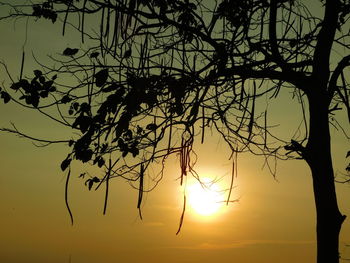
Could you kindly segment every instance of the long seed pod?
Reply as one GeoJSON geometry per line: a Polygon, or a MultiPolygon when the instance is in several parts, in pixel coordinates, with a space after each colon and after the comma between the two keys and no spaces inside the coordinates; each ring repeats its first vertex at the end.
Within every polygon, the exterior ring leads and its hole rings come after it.
{"type": "Polygon", "coordinates": [[[84,0],[83,6],[82,9],[83,10],[82,13],[82,18],[81,29],[81,33],[82,43],[84,43],[84,33],[85,17],[85,9],[87,1],[88,0],[84,0]]]}
{"type": "Polygon", "coordinates": [[[345,77],[343,71],[341,73],[341,78],[343,86],[344,91],[344,95],[343,96],[339,90],[339,92],[342,98],[342,100],[345,105],[345,106],[347,109],[348,119],[350,123],[350,111],[349,96],[348,92],[346,86],[347,88],[345,77]]]}
{"type": "Polygon", "coordinates": [[[234,174],[235,168],[235,163],[233,159],[232,163],[232,167],[231,178],[230,184],[229,191],[226,203],[227,206],[229,203],[229,201],[231,196],[233,185],[233,184],[235,173],[234,174]]]}
{"type": "Polygon", "coordinates": [[[99,33],[100,39],[100,50],[102,57],[104,53],[103,42],[103,37],[104,33],[103,35],[104,27],[104,22],[105,8],[102,8],[102,11],[100,25],[100,35],[99,33]]]}
{"type": "Polygon", "coordinates": [[[252,108],[251,112],[250,119],[248,127],[249,136],[248,134],[248,141],[251,138],[253,126],[254,121],[255,109],[256,92],[256,84],[254,80],[253,85],[254,91],[252,99],[253,100],[252,103],[252,108]]]}
{"type": "Polygon", "coordinates": [[[141,207],[143,196],[144,179],[144,167],[142,162],[140,166],[139,183],[139,191],[138,198],[137,209],[139,210],[139,214],[141,221],[142,219],[142,214],[141,207]]]}
{"type": "Polygon", "coordinates": [[[118,41],[119,34],[118,34],[120,26],[119,24],[120,15],[117,9],[118,8],[115,8],[115,12],[114,29],[114,34],[112,42],[114,45],[114,55],[115,57],[117,53],[118,41]]]}
{"type": "Polygon", "coordinates": [[[21,64],[20,75],[20,81],[22,79],[24,66],[25,54],[24,50],[23,49],[22,56],[21,64]]]}
{"type": "Polygon", "coordinates": [[[182,138],[180,154],[180,160],[181,176],[180,185],[184,184],[183,183],[183,178],[185,174],[186,168],[185,160],[184,143],[184,138],[182,138]]]}
{"type": "Polygon", "coordinates": [[[242,104],[244,97],[245,93],[244,84],[245,86],[245,81],[244,79],[242,80],[241,89],[240,100],[239,107],[240,111],[242,108],[242,104]]]}
{"type": "Polygon", "coordinates": [[[182,213],[180,219],[179,227],[176,233],[177,236],[180,232],[183,224],[184,218],[186,207],[186,195],[184,194],[183,208],[182,213]]]}
{"type": "Polygon", "coordinates": [[[109,191],[109,182],[111,171],[112,171],[111,158],[109,158],[109,163],[108,170],[106,176],[106,188],[105,195],[104,206],[103,213],[105,216],[106,212],[108,199],[109,191]]]}
{"type": "Polygon", "coordinates": [[[202,129],[201,140],[201,144],[205,143],[204,142],[205,132],[205,113],[204,106],[202,106],[202,129]]]}
{"type": "MultiPolygon", "coordinates": [[[[108,43],[109,36],[110,24],[110,14],[111,12],[109,6],[107,9],[106,27],[105,32],[105,37],[107,38],[106,42],[108,43]]],[[[108,0],[108,4],[110,7],[110,0],[108,0]]]]}
{"type": "Polygon", "coordinates": [[[70,208],[68,198],[68,189],[70,177],[71,171],[70,166],[69,168],[66,180],[65,187],[65,201],[66,207],[68,211],[70,218],[72,226],[74,222],[73,218],[73,215],[70,208]]]}
{"type": "Polygon", "coordinates": [[[170,114],[170,118],[169,133],[168,141],[167,154],[171,153],[170,152],[171,145],[172,135],[172,131],[173,123],[172,114],[170,114]]]}
{"type": "Polygon", "coordinates": [[[266,150],[267,146],[267,110],[265,110],[264,115],[264,147],[266,150]]]}
{"type": "Polygon", "coordinates": [[[67,9],[65,15],[64,21],[63,23],[62,34],[64,37],[65,33],[65,30],[68,17],[69,9],[72,2],[73,1],[68,1],[67,5],[67,9]]]}

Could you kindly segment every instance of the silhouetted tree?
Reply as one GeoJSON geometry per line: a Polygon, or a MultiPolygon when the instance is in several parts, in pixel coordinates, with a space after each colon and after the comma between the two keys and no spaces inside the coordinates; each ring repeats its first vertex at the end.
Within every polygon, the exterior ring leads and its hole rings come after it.
{"type": "MultiPolygon", "coordinates": [[[[139,209],[145,189],[143,184],[147,169],[153,161],[162,160],[174,153],[179,155],[181,170],[181,182],[188,173],[197,176],[193,168],[196,156],[192,149],[197,133],[204,143],[206,130],[215,130],[221,135],[234,154],[247,151],[273,159],[299,158],[306,161],[311,170],[317,215],[317,263],[339,262],[338,235],[345,217],[338,210],[330,145],[330,123],[338,125],[332,113],[344,107],[349,115],[349,87],[345,69],[350,63],[350,55],[332,56],[335,52],[349,54],[349,22],[350,4],[348,0],[319,0],[320,14],[311,9],[309,1],[293,0],[214,0],[47,0],[20,6],[6,5],[12,8],[6,19],[24,17],[41,18],[62,24],[63,36],[68,26],[80,34],[84,48],[62,48],[62,56],[52,57],[56,66],[45,63],[29,79],[22,76],[0,92],[5,104],[11,100],[24,106],[33,108],[62,124],[80,132],[67,141],[71,151],[61,165],[63,171],[68,170],[67,185],[70,173],[70,162],[75,160],[96,165],[104,170],[103,176],[90,178],[86,182],[89,188],[106,184],[106,209],[109,179],[120,177],[139,183],[139,209]],[[267,104],[260,102],[278,96],[283,89],[292,92],[300,104],[304,121],[299,134],[287,142],[275,135],[269,125],[267,104]],[[45,110],[58,107],[57,114],[45,110]]],[[[26,136],[15,128],[5,130],[26,136]]]]}

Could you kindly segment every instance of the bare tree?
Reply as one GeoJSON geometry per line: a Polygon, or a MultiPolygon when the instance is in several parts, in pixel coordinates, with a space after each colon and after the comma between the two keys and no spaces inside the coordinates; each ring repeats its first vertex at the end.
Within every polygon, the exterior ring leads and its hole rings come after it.
{"type": "MultiPolygon", "coordinates": [[[[345,217],[338,208],[330,145],[330,124],[340,127],[333,113],[344,106],[350,120],[349,87],[346,69],[350,64],[349,23],[350,4],[348,0],[325,0],[316,2],[324,14],[317,14],[310,7],[310,1],[294,0],[217,0],[213,1],[199,0],[50,0],[26,5],[2,4],[12,9],[3,19],[30,17],[34,19],[42,18],[61,23],[63,36],[68,26],[81,36],[84,48],[62,48],[62,56],[51,57],[55,65],[39,62],[41,70],[35,70],[32,78],[24,78],[21,73],[18,80],[12,79],[12,85],[0,92],[5,103],[11,101],[36,110],[55,121],[81,132],[64,141],[40,140],[44,143],[67,142],[71,150],[61,165],[63,171],[68,170],[67,183],[68,188],[71,161],[76,160],[97,165],[104,171],[102,177],[87,178],[86,183],[90,189],[106,183],[105,212],[108,198],[108,185],[111,178],[120,177],[136,183],[139,190],[138,208],[140,208],[143,193],[152,189],[144,189],[144,178],[150,163],[157,161],[163,162],[170,154],[178,154],[181,168],[181,182],[188,173],[198,177],[193,168],[196,156],[192,146],[197,136],[204,143],[206,130],[215,130],[221,135],[234,154],[247,151],[264,156],[268,160],[297,158],[305,160],[311,170],[317,215],[317,263],[339,262],[338,235],[345,217]],[[269,121],[268,107],[262,101],[277,97],[285,90],[291,91],[300,105],[303,121],[296,136],[287,141],[274,134],[269,121]],[[332,55],[342,49],[340,58],[332,55]],[[47,110],[57,108],[56,114],[47,110]]],[[[29,137],[15,128],[6,131],[29,137]]],[[[162,172],[154,180],[154,187],[162,176],[162,172]]]]}

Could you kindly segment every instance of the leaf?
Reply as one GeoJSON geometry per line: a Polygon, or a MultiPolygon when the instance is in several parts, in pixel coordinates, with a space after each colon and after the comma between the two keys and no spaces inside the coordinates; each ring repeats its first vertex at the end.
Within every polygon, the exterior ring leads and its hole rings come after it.
{"type": "Polygon", "coordinates": [[[61,165],[60,166],[62,171],[65,171],[70,164],[72,160],[73,159],[69,158],[69,154],[66,159],[62,161],[61,165]]]}
{"type": "Polygon", "coordinates": [[[72,105],[72,107],[76,112],[79,108],[79,103],[78,102],[74,102],[72,105]]]}
{"type": "Polygon", "coordinates": [[[53,92],[56,91],[56,87],[52,86],[49,88],[49,92],[53,92]]]}
{"type": "Polygon", "coordinates": [[[109,144],[106,143],[102,144],[102,146],[100,152],[102,152],[102,153],[106,151],[108,147],[108,145],[109,144]]]}
{"type": "Polygon", "coordinates": [[[33,92],[28,98],[28,102],[31,102],[27,104],[31,104],[33,107],[37,108],[39,103],[40,98],[38,93],[37,92],[33,92]]]}
{"type": "Polygon", "coordinates": [[[80,107],[80,112],[88,114],[89,113],[91,108],[89,104],[85,102],[81,104],[80,107]]]}
{"type": "Polygon", "coordinates": [[[14,83],[9,87],[14,90],[19,90],[17,89],[21,88],[21,86],[19,82],[15,83],[14,83]]]}
{"type": "Polygon", "coordinates": [[[293,48],[298,44],[298,43],[297,39],[291,39],[289,43],[290,47],[293,48]]]}
{"type": "Polygon", "coordinates": [[[63,51],[63,55],[66,56],[73,56],[77,54],[79,50],[80,49],[75,48],[71,49],[73,48],[67,48],[63,51]]]}
{"type": "Polygon", "coordinates": [[[53,11],[52,11],[49,17],[50,20],[51,18],[52,23],[55,23],[57,19],[57,15],[58,17],[57,13],[56,13],[53,11]]]}
{"type": "Polygon", "coordinates": [[[97,177],[93,177],[92,180],[96,183],[100,182],[100,179],[97,177]]]}
{"type": "Polygon", "coordinates": [[[88,181],[88,188],[90,191],[94,183],[91,179],[89,180],[88,181]]]}
{"type": "Polygon", "coordinates": [[[39,78],[39,82],[42,84],[46,83],[45,82],[45,77],[44,76],[40,76],[39,78]]]}
{"type": "Polygon", "coordinates": [[[125,51],[123,58],[129,58],[131,55],[132,51],[133,50],[129,49],[125,51]]]}
{"type": "Polygon", "coordinates": [[[147,125],[146,128],[147,129],[152,131],[156,130],[157,126],[155,123],[151,123],[147,125]]]}
{"type": "MultiPolygon", "coordinates": [[[[123,86],[116,83],[112,83],[112,84],[102,89],[102,93],[103,92],[105,93],[114,91],[118,90],[123,92],[118,92],[121,93],[122,96],[124,92],[124,88],[123,86]]],[[[117,91],[116,93],[118,93],[117,91]]]]}
{"type": "Polygon", "coordinates": [[[173,111],[174,109],[174,113],[175,111],[179,117],[183,112],[183,106],[181,102],[176,102],[173,111]]]}
{"type": "Polygon", "coordinates": [[[11,99],[11,97],[7,92],[3,91],[1,93],[1,97],[3,100],[6,105],[11,99]]]}
{"type": "Polygon", "coordinates": [[[96,86],[98,87],[102,87],[104,85],[108,78],[108,69],[107,68],[100,71],[95,74],[96,86]]]}
{"type": "Polygon", "coordinates": [[[99,52],[93,52],[90,54],[90,58],[97,58],[99,54],[99,52]]]}
{"type": "Polygon", "coordinates": [[[94,165],[102,158],[101,156],[97,156],[93,162],[93,166],[94,165]]]}
{"type": "Polygon", "coordinates": [[[48,91],[41,91],[43,92],[39,92],[41,93],[39,94],[41,98],[45,98],[48,97],[48,91]]]}
{"type": "Polygon", "coordinates": [[[83,134],[84,133],[87,131],[91,124],[91,118],[87,116],[82,116],[81,120],[79,124],[80,130],[83,134]]]}
{"type": "Polygon", "coordinates": [[[348,151],[346,155],[346,157],[347,159],[350,155],[350,151],[348,151]]]}
{"type": "Polygon", "coordinates": [[[130,141],[133,137],[132,131],[129,129],[125,132],[124,132],[123,136],[126,141],[130,141]]]}
{"type": "Polygon", "coordinates": [[[129,123],[132,117],[131,117],[129,113],[125,112],[121,115],[121,116],[115,128],[115,139],[113,140],[117,140],[122,134],[127,128],[128,130],[129,124],[129,123]]]}
{"type": "Polygon", "coordinates": [[[151,108],[158,102],[157,95],[157,91],[150,91],[146,94],[147,95],[143,97],[143,101],[147,104],[149,108],[151,108]]]}
{"type": "Polygon", "coordinates": [[[127,147],[127,146],[124,141],[124,140],[120,138],[118,141],[118,145],[121,151],[125,150],[127,147]]]}
{"type": "Polygon", "coordinates": [[[101,157],[98,161],[98,167],[100,168],[105,164],[105,160],[102,158],[101,157]]]}
{"type": "Polygon", "coordinates": [[[88,184],[88,189],[91,190],[94,183],[99,183],[100,181],[101,180],[97,177],[92,177],[94,178],[89,179],[84,183],[87,184],[88,184]]]}
{"type": "Polygon", "coordinates": [[[32,6],[33,10],[33,11],[32,15],[40,18],[41,16],[42,11],[41,10],[41,6],[36,4],[32,6]]]}
{"type": "Polygon", "coordinates": [[[67,95],[66,95],[62,97],[61,102],[61,103],[65,104],[70,102],[72,99],[67,95]]]}
{"type": "Polygon", "coordinates": [[[35,79],[34,78],[31,82],[32,91],[33,90],[40,90],[42,87],[40,83],[35,79]]]}
{"type": "Polygon", "coordinates": [[[27,81],[29,80],[23,79],[21,79],[18,83],[18,84],[25,92],[29,92],[31,88],[31,84],[27,81]]]}
{"type": "Polygon", "coordinates": [[[91,122],[91,118],[89,116],[79,115],[76,119],[74,123],[72,124],[72,128],[76,128],[79,127],[80,131],[83,133],[85,133],[88,129],[90,126],[91,122]]]}
{"type": "Polygon", "coordinates": [[[42,76],[42,71],[38,70],[34,70],[34,73],[35,77],[39,77],[42,76]]]}
{"type": "Polygon", "coordinates": [[[194,118],[193,119],[193,120],[197,117],[199,108],[199,102],[197,101],[193,104],[193,108],[192,106],[189,116],[190,117],[194,118]]]}
{"type": "Polygon", "coordinates": [[[197,6],[193,3],[189,3],[189,4],[188,8],[194,10],[198,9],[197,8],[197,6]]]}
{"type": "Polygon", "coordinates": [[[80,149],[76,151],[76,158],[77,160],[81,160],[84,164],[85,163],[91,160],[93,153],[94,152],[90,149],[80,149]]]}
{"type": "Polygon", "coordinates": [[[43,86],[44,89],[48,89],[48,91],[53,84],[53,80],[48,80],[50,81],[42,82],[43,86]]]}
{"type": "Polygon", "coordinates": [[[143,134],[144,132],[143,128],[138,125],[137,124],[137,129],[136,133],[139,135],[143,134]]]}
{"type": "Polygon", "coordinates": [[[130,149],[130,153],[131,152],[133,157],[136,157],[139,153],[139,149],[135,146],[134,146],[130,149]]]}
{"type": "Polygon", "coordinates": [[[31,84],[27,81],[29,80],[23,79],[22,79],[17,82],[11,84],[10,89],[16,90],[16,91],[21,88],[27,93],[32,89],[31,84]]]}
{"type": "Polygon", "coordinates": [[[32,96],[25,96],[25,100],[26,104],[31,105],[32,104],[31,97],[32,96]]]}

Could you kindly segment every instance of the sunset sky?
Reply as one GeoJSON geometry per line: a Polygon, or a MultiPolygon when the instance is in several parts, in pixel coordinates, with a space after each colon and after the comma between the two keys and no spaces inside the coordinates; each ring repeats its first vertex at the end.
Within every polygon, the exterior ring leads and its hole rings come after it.
{"type": "MultiPolygon", "coordinates": [[[[310,171],[304,161],[278,161],[276,178],[272,176],[264,165],[264,159],[248,154],[238,155],[238,173],[231,196],[239,201],[222,206],[214,214],[205,216],[199,214],[188,204],[181,232],[176,236],[182,211],[183,191],[178,179],[180,172],[178,159],[175,155],[167,159],[164,178],[155,190],[145,195],[143,206],[143,221],[138,217],[137,202],[138,192],[122,179],[112,180],[107,215],[102,215],[104,196],[104,191],[89,191],[81,178],[77,178],[82,167],[73,165],[69,199],[75,222],[71,226],[64,200],[65,173],[61,171],[60,164],[70,150],[65,145],[54,145],[43,148],[37,147],[30,141],[0,131],[0,262],[13,263],[96,263],[100,262],[151,263],[214,262],[261,263],[281,262],[288,263],[307,263],[315,261],[315,212],[310,171]]],[[[214,134],[208,133],[204,145],[196,144],[195,149],[198,155],[198,161],[195,167],[200,177],[221,178],[215,186],[218,191],[227,189],[231,178],[232,160],[229,160],[230,152],[223,140],[214,134]]],[[[36,58],[45,60],[47,54],[57,54],[74,42],[74,36],[64,38],[60,36],[61,28],[46,21],[30,22],[25,50],[27,57],[25,73],[30,75],[33,69],[38,68],[31,59],[32,51],[36,58]]],[[[24,110],[13,103],[5,104],[0,100],[0,127],[10,127],[13,122],[18,129],[35,137],[63,139],[67,131],[40,116],[24,110]]],[[[19,75],[26,19],[8,23],[0,22],[0,60],[7,64],[10,71],[17,80],[19,75]]],[[[296,102],[290,104],[291,94],[285,93],[268,105],[273,113],[271,123],[280,125],[277,129],[282,137],[289,138],[293,135],[300,120],[300,111],[296,102]]],[[[332,145],[335,173],[339,175],[344,172],[347,163],[345,157],[350,145],[342,132],[332,128],[332,145]]],[[[337,184],[339,206],[342,213],[350,217],[350,185],[337,184]]],[[[350,218],[343,223],[340,239],[340,253],[350,259],[350,230],[350,218]]],[[[0,67],[0,85],[7,88],[10,82],[0,67]]],[[[186,185],[190,186],[196,182],[189,177],[186,185]]],[[[339,114],[339,121],[346,120],[345,115],[339,114]]],[[[349,125],[345,121],[344,129],[349,132],[349,125]]],[[[225,190],[222,200],[228,195],[225,190]]],[[[91,174],[98,171],[91,169],[91,174]]]]}

